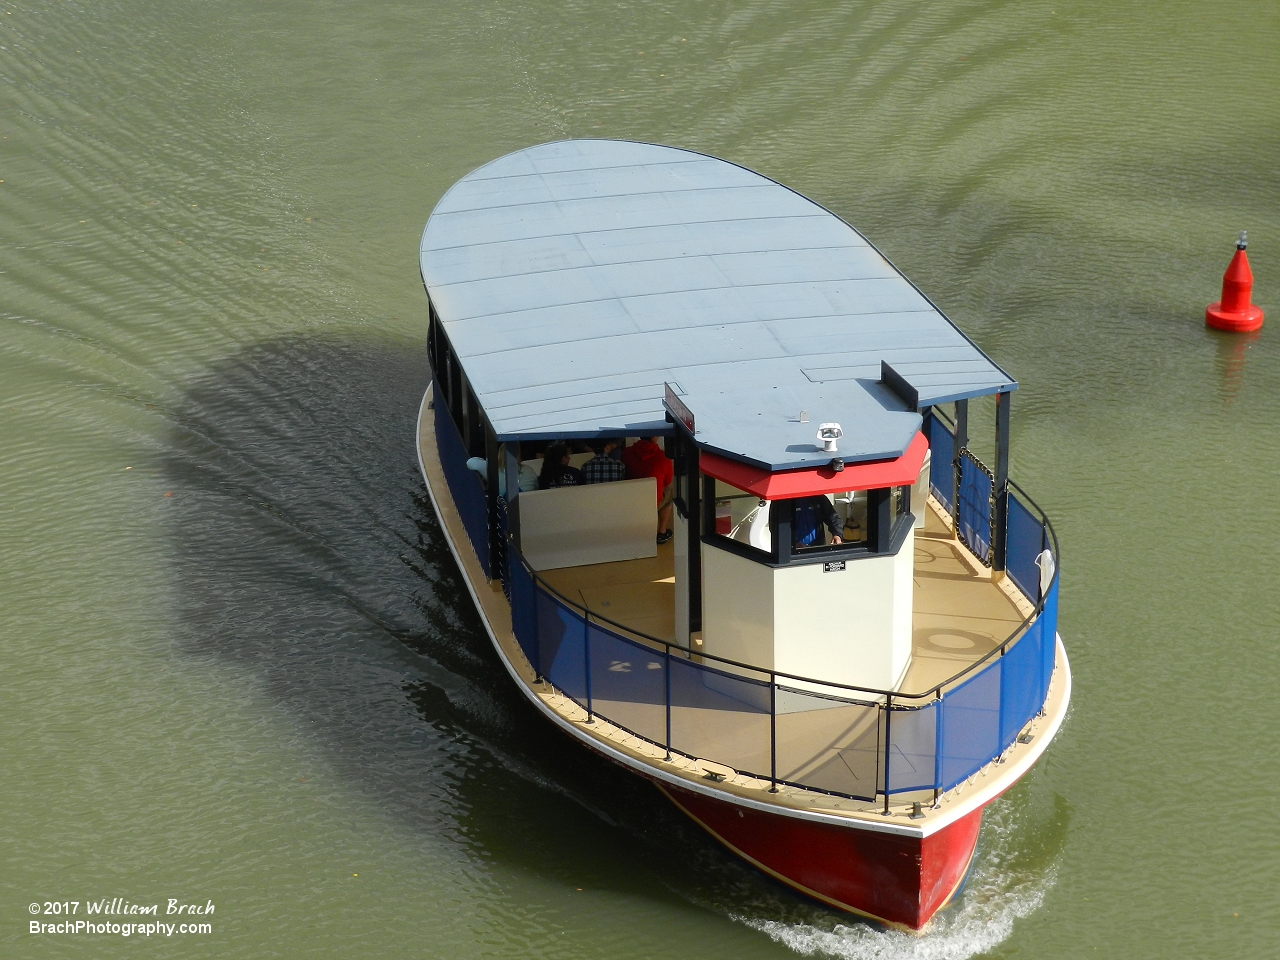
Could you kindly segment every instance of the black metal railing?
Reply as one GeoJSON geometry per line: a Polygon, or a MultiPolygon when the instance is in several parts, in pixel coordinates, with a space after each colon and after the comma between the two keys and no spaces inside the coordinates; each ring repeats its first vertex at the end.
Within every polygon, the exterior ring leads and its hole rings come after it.
{"type": "MultiPolygon", "coordinates": [[[[529,567],[513,544],[507,548],[513,628],[534,673],[585,709],[590,723],[600,718],[675,755],[717,763],[761,780],[865,801],[904,792],[949,790],[1004,753],[1044,705],[1054,665],[1057,605],[1056,537],[1047,519],[1024,494],[1029,507],[1018,501],[1019,518],[1033,510],[1040,518],[1034,532],[1040,562],[1047,548],[1055,566],[1047,591],[1031,594],[1014,578],[1035,608],[1001,644],[944,681],[920,692],[882,690],[802,676],[695,651],[631,628],[562,595],[529,567]],[[830,711],[827,725],[794,718],[818,710],[830,711]]],[[[1020,541],[1032,531],[1024,526],[1010,532],[1023,556],[1031,549],[1020,541]]]]}

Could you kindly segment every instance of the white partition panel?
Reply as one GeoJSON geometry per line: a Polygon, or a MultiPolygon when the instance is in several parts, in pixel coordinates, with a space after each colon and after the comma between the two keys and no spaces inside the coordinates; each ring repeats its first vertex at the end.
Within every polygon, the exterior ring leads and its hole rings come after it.
{"type": "Polygon", "coordinates": [[[655,482],[651,477],[637,480],[610,482],[526,492],[519,495],[521,551],[533,570],[543,570],[652,557],[657,555],[656,539],[657,523],[655,482]]]}

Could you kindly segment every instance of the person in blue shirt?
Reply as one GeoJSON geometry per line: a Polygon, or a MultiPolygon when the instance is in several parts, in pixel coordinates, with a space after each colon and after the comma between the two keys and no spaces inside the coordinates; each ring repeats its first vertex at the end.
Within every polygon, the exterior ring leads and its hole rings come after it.
{"type": "Polygon", "coordinates": [[[831,533],[831,544],[842,544],[843,523],[831,502],[825,495],[798,498],[795,502],[795,512],[793,526],[793,540],[796,547],[824,546],[825,540],[823,526],[831,533]]]}

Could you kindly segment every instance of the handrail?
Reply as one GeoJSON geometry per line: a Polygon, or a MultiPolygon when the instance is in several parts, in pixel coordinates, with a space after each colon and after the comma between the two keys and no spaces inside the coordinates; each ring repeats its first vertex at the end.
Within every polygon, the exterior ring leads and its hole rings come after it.
{"type": "MultiPolygon", "coordinates": [[[[650,635],[612,620],[569,598],[560,593],[531,568],[509,537],[509,547],[533,580],[549,594],[573,610],[580,611],[583,615],[665,648],[667,652],[677,651],[690,661],[693,656],[769,676],[769,684],[780,678],[876,696],[918,700],[939,695],[944,688],[950,687],[997,655],[1004,655],[1012,644],[1025,635],[1026,629],[1041,612],[1040,604],[1001,642],[986,654],[946,680],[932,685],[925,691],[916,693],[861,687],[788,673],[741,662],[707,653],[696,653],[680,645],[650,635]]],[[[1051,524],[1039,507],[1032,502],[1042,521],[1049,529],[1054,542],[1055,569],[1053,583],[1057,580],[1060,566],[1057,562],[1057,540],[1051,524]]]]}
{"type": "MultiPolygon", "coordinates": [[[[1030,628],[1033,621],[1045,613],[1045,600],[1057,585],[1061,567],[1057,562],[1047,591],[1043,591],[1034,608],[1005,640],[945,681],[932,685],[925,693],[908,693],[870,688],[800,676],[695,651],[626,626],[562,594],[531,568],[508,534],[508,562],[515,561],[528,576],[534,598],[540,592],[581,621],[583,630],[582,663],[587,724],[599,718],[665,751],[668,761],[676,754],[696,761],[698,755],[688,751],[689,744],[672,742],[672,657],[677,654],[696,668],[714,670],[717,664],[754,674],[735,678],[746,683],[769,686],[767,771],[752,760],[744,767],[730,760],[741,773],[769,781],[771,793],[783,785],[837,797],[878,802],[882,795],[887,815],[892,794],[932,789],[934,800],[1009,748],[1012,736],[1027,718],[1019,712],[1012,715],[1016,726],[1008,727],[1001,692],[996,750],[976,767],[943,773],[945,763],[955,763],[957,759],[943,760],[943,706],[968,680],[995,666],[990,661],[1006,655],[1011,648],[1030,635],[1038,638],[1033,655],[1042,658],[1046,643],[1052,646],[1054,639],[1030,628]],[[809,774],[793,779],[779,775],[778,712],[777,696],[782,689],[874,710],[882,743],[878,745],[874,793],[849,792],[826,785],[802,782],[809,774]],[[655,648],[652,653],[663,657],[663,690],[661,706],[665,707],[665,736],[652,729],[641,732],[612,717],[596,712],[593,705],[590,626],[593,619],[603,626],[614,628],[616,641],[655,648]],[[896,710],[900,722],[907,722],[908,715],[937,706],[938,739],[933,780],[921,782],[910,774],[899,773],[890,753],[898,724],[893,721],[896,710]],[[779,682],[783,680],[818,686],[819,690],[804,690],[779,682]],[[867,696],[884,698],[879,702],[868,702],[867,696]],[[902,703],[932,698],[926,703],[902,703]]],[[[1051,545],[1056,562],[1058,547],[1056,532],[1041,508],[1016,484],[1011,482],[1005,493],[1016,491],[1033,517],[1038,517],[1043,545],[1051,545]]],[[[561,689],[561,679],[540,675],[541,679],[561,689]]],[[[579,695],[561,690],[569,697],[579,701],[579,695]]],[[[1048,683],[1042,667],[1041,682],[1048,683]]]]}

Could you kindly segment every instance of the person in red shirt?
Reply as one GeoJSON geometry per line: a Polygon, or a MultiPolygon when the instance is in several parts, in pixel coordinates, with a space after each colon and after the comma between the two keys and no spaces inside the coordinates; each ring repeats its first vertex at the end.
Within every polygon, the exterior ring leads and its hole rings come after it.
{"type": "Polygon", "coordinates": [[[671,528],[673,512],[674,486],[674,467],[653,437],[646,437],[625,448],[620,457],[626,468],[627,479],[655,478],[657,491],[657,543],[662,544],[672,539],[673,533],[671,528]]]}

